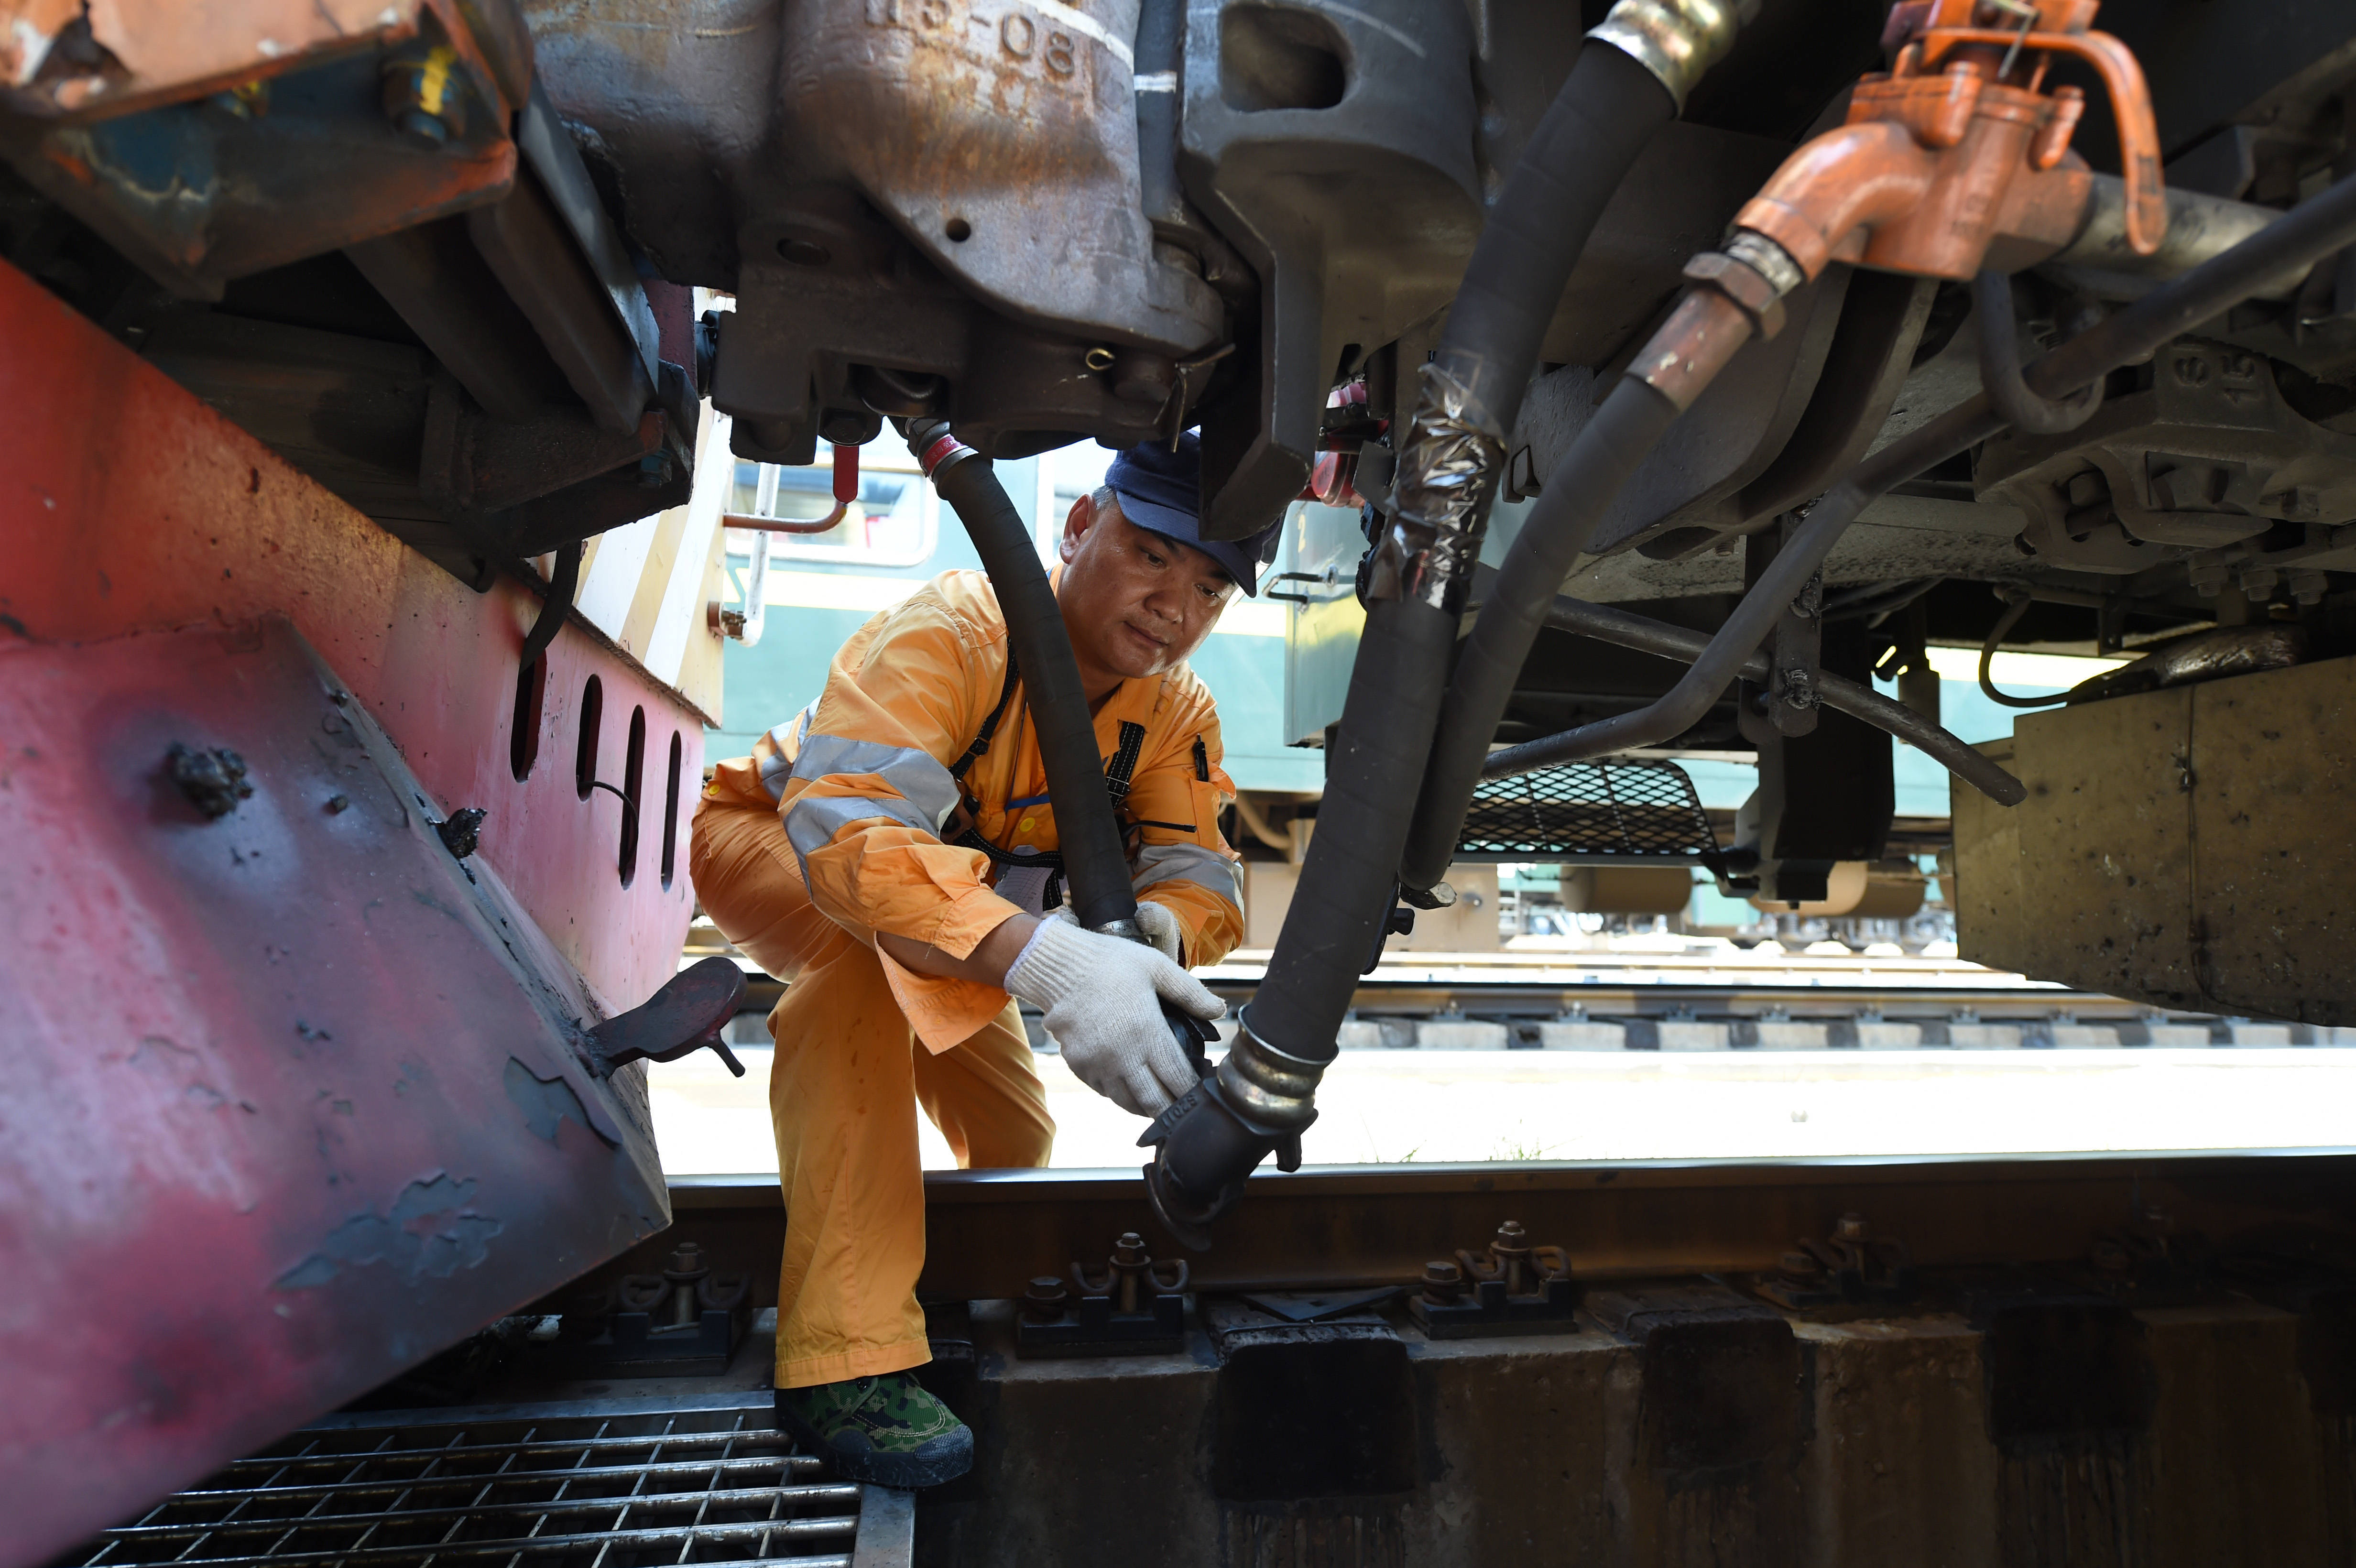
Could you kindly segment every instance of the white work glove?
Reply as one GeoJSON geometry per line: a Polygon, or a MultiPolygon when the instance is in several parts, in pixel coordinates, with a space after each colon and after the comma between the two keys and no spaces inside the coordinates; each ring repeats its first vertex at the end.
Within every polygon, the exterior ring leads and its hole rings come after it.
{"type": "MultiPolygon", "coordinates": [[[[1183,965],[1183,932],[1174,912],[1164,905],[1141,899],[1137,904],[1137,923],[1153,948],[1173,962],[1183,965]]],[[[1051,912],[1046,918],[1079,927],[1077,917],[1066,904],[1051,912]]]]}
{"type": "Polygon", "coordinates": [[[1140,900],[1137,904],[1137,923],[1153,947],[1174,964],[1183,965],[1182,931],[1175,913],[1166,906],[1148,900],[1140,900]]]}
{"type": "Polygon", "coordinates": [[[1208,1022],[1225,1015],[1225,1005],[1163,954],[1140,944],[1085,930],[1075,922],[1050,918],[1042,922],[1004,977],[1005,989],[1043,1010],[1044,1027],[1058,1043],[1065,1061],[1082,1082],[1132,1114],[1152,1117],[1199,1081],[1189,1058],[1174,1039],[1159,1006],[1162,998],[1208,1022]]]}

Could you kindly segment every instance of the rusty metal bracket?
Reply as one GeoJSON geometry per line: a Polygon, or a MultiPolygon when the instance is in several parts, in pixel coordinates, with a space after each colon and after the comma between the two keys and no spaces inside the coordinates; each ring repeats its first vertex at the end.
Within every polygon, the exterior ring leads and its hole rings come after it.
{"type": "Polygon", "coordinates": [[[1149,1254],[1142,1237],[1134,1232],[1121,1233],[1105,1268],[1097,1271],[1075,1261],[1068,1274],[1076,1296],[1060,1276],[1045,1275],[1033,1279],[1019,1307],[1016,1344],[1018,1357],[1037,1358],[1165,1353],[1181,1349],[1183,1334],[1184,1293],[1191,1273],[1186,1260],[1158,1262],[1149,1254]]]}
{"type": "Polygon", "coordinates": [[[1917,1293],[1915,1275],[1902,1242],[1873,1235],[1864,1214],[1853,1211],[1842,1214],[1828,1240],[1802,1240],[1782,1257],[1778,1272],[1757,1284],[1756,1294],[1777,1306],[1797,1310],[1847,1303],[1899,1304],[1913,1300],[1917,1293]]]}
{"type": "Polygon", "coordinates": [[[1482,1255],[1460,1248],[1455,1260],[1427,1263],[1419,1291],[1408,1299],[1409,1314],[1430,1339],[1461,1339],[1509,1334],[1560,1334],[1579,1331],[1574,1316],[1580,1295],[1565,1249],[1558,1246],[1532,1246],[1520,1221],[1506,1221],[1482,1255]]]}
{"type": "Polygon", "coordinates": [[[743,972],[727,957],[714,955],[687,968],[638,1007],[605,1020],[586,1032],[585,1042],[593,1068],[601,1078],[610,1078],[617,1069],[636,1061],[674,1061],[707,1046],[715,1051],[736,1077],[743,1077],[745,1071],[722,1038],[722,1031],[739,1008],[745,987],[743,972]]]}

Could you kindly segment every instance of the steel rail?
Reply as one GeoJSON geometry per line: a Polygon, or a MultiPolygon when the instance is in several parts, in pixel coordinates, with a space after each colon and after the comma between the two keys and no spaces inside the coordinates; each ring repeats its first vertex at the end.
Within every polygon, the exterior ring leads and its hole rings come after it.
{"type": "MultiPolygon", "coordinates": [[[[1772,1269],[1795,1237],[1826,1233],[1842,1212],[1865,1211],[1879,1233],[1904,1238],[1916,1263],[1927,1266],[2024,1265],[2079,1260],[2094,1239],[2156,1204],[2184,1229],[2221,1241],[2270,1225],[2309,1222],[2356,1243],[2356,1147],[2254,1152],[2162,1151],[2047,1156],[1622,1161],[1305,1168],[1294,1174],[1260,1170],[1212,1249],[1190,1253],[1154,1221],[1138,1171],[926,1171],[926,1253],[918,1295],[930,1302],[1019,1298],[1033,1276],[1064,1274],[1074,1259],[1099,1256],[1122,1232],[1140,1232],[1155,1257],[1188,1256],[1197,1291],[1379,1285],[1415,1279],[1424,1263],[1493,1234],[1503,1219],[1522,1221],[1536,1240],[1564,1244],[1579,1275],[1590,1280],[1772,1269]]],[[[775,1178],[676,1178],[670,1193],[678,1232],[696,1237],[715,1264],[751,1274],[756,1292],[774,1292],[785,1230],[775,1178]]],[[[669,1239],[662,1237],[589,1275],[591,1282],[651,1266],[669,1239]]]]}

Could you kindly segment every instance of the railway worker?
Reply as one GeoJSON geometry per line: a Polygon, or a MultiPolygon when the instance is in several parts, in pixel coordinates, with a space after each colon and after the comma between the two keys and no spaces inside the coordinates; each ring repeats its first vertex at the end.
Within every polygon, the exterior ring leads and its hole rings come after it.
{"type": "Polygon", "coordinates": [[[1055,1129],[1013,997],[1037,1006],[1075,1075],[1131,1113],[1152,1116],[1194,1080],[1160,1014],[1159,997],[1208,1019],[1225,1009],[1183,966],[1216,963],[1241,937],[1238,861],[1215,825],[1231,795],[1212,695],[1185,666],[1237,592],[1253,593],[1266,535],[1237,544],[1199,538],[1199,446],[1189,434],[1175,453],[1158,443],[1124,453],[1066,517],[1055,587],[1131,848],[1131,873],[1150,947],[1082,929],[1061,902],[1054,814],[996,595],[981,572],[948,571],[868,622],[837,654],[819,700],[714,772],[693,824],[691,868],[701,904],[721,930],[789,988],[773,1014],[771,1104],[787,1216],[775,1363],[778,1424],[851,1478],[912,1488],[948,1481],[971,1466],[972,1434],[909,1374],[930,1357],[915,1294],[926,1236],[916,1110],[930,1115],[963,1168],[1045,1165],[1055,1129]]]}

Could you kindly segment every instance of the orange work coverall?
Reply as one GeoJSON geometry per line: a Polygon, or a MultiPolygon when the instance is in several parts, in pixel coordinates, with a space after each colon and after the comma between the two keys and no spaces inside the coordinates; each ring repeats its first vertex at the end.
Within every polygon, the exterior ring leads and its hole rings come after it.
{"type": "MultiPolygon", "coordinates": [[[[980,849],[945,841],[970,825],[1003,852],[1054,851],[1059,841],[1020,678],[1009,688],[1007,632],[992,587],[980,571],[950,571],[872,619],[838,652],[819,699],[757,741],[753,756],[717,764],[693,820],[690,868],[701,903],[723,933],[788,987],[768,1020],[775,1045],[770,1095],[788,1226],[780,1279],[776,1386],[791,1388],[908,1369],[930,1359],[915,1286],[924,1258],[924,1200],[915,1108],[933,1118],[963,1167],[1044,1166],[1055,1132],[1017,1008],[1001,987],[910,972],[874,947],[875,932],[898,933],[961,958],[1002,921],[1038,902],[1047,878],[1035,868],[1003,867],[980,849]],[[953,778],[993,710],[1001,715],[986,749],[953,778]]],[[[1232,798],[1211,694],[1183,664],[1160,677],[1126,680],[1097,713],[1094,729],[1111,776],[1132,756],[1121,814],[1130,834],[1133,888],[1176,915],[1188,965],[1215,964],[1241,937],[1239,860],[1218,834],[1217,815],[1232,798]]]]}

